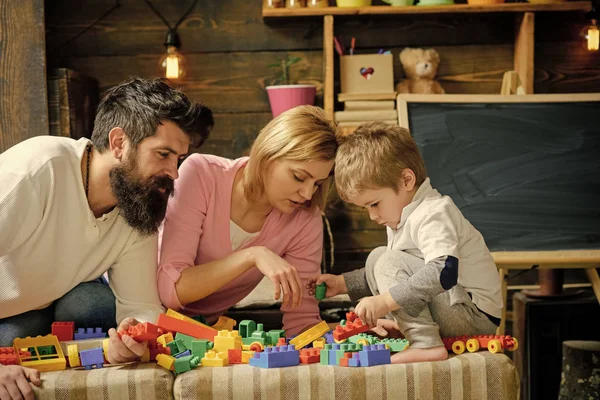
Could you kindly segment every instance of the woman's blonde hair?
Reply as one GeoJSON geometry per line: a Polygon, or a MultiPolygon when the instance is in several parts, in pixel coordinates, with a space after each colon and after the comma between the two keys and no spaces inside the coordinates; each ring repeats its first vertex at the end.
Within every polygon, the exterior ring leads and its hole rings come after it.
{"type": "MultiPolygon", "coordinates": [[[[248,163],[244,172],[244,193],[247,199],[255,200],[261,197],[264,192],[264,180],[267,169],[275,160],[282,159],[299,162],[320,161],[331,161],[335,160],[338,144],[337,140],[339,129],[337,125],[322,108],[311,106],[299,106],[284,112],[272,120],[260,131],[251,148],[248,163]]],[[[331,178],[327,178],[312,196],[311,207],[317,205],[323,211],[331,182],[331,178]]]]}
{"type": "Polygon", "coordinates": [[[360,126],[352,133],[344,138],[340,144],[336,158],[335,174],[336,186],[339,196],[346,201],[358,195],[365,189],[392,188],[397,194],[399,180],[404,169],[411,169],[416,177],[416,186],[419,187],[427,177],[425,165],[416,143],[408,130],[401,127],[375,121],[360,126]]]}

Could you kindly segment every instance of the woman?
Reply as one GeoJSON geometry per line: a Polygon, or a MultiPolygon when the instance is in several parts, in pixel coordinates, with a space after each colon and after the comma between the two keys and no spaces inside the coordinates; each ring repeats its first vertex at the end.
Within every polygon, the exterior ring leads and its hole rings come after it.
{"type": "Polygon", "coordinates": [[[162,302],[166,307],[185,310],[186,314],[203,315],[210,324],[253,290],[265,275],[273,282],[275,300],[282,294],[283,327],[289,337],[320,321],[318,304],[304,287],[309,278],[319,273],[322,250],[322,223],[320,212],[324,204],[337,148],[338,127],[321,108],[301,105],[274,118],[258,135],[248,156],[233,160],[210,155],[196,154],[189,156],[181,166],[175,185],[175,195],[169,202],[159,252],[158,285],[162,302]]]}

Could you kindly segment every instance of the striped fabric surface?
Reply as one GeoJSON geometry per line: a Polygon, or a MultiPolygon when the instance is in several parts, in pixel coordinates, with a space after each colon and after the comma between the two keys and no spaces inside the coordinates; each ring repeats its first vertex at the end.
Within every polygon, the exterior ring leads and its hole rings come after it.
{"type": "Polygon", "coordinates": [[[277,369],[264,369],[243,365],[236,365],[224,368],[200,367],[177,377],[174,386],[174,395],[176,400],[199,399],[253,399],[276,400],[315,399],[360,399],[455,400],[518,400],[519,380],[514,364],[503,354],[492,354],[486,351],[455,356],[445,361],[402,365],[388,365],[363,368],[347,368],[315,364],[277,369]]]}
{"type": "Polygon", "coordinates": [[[109,367],[88,371],[81,369],[68,369],[63,371],[45,372],[41,374],[42,385],[40,388],[33,386],[36,394],[36,399],[77,399],[102,400],[137,399],[141,400],[166,399],[172,399],[174,378],[171,372],[153,363],[145,363],[143,364],[132,364],[109,367]]]}

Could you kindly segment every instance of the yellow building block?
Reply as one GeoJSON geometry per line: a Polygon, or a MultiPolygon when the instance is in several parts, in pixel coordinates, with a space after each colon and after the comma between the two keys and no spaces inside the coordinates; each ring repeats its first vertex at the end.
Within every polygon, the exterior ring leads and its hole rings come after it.
{"type": "Polygon", "coordinates": [[[13,344],[21,366],[37,369],[42,372],[62,370],[66,369],[66,360],[63,352],[57,337],[53,335],[45,335],[47,336],[28,337],[23,339],[21,338],[15,338],[13,344]],[[54,346],[55,354],[40,355],[39,347],[54,346]],[[22,348],[34,348],[30,356],[21,357],[19,351],[22,348]]]}
{"type": "Polygon", "coordinates": [[[304,332],[292,339],[289,343],[290,345],[294,345],[296,350],[299,350],[315,340],[321,337],[326,333],[330,331],[328,324],[324,321],[322,321],[304,332]]]}
{"type": "Polygon", "coordinates": [[[253,358],[255,352],[253,351],[242,351],[242,363],[248,364],[250,359],[253,358]]]}
{"type": "Polygon", "coordinates": [[[326,343],[326,339],[322,337],[317,339],[312,342],[313,348],[318,348],[323,349],[326,343]]]}
{"type": "Polygon", "coordinates": [[[218,335],[214,337],[214,341],[213,350],[216,352],[226,352],[230,349],[242,349],[242,339],[239,335],[238,331],[231,331],[223,330],[218,332],[218,335]]]}
{"type": "Polygon", "coordinates": [[[209,329],[213,329],[212,327],[202,323],[184,315],[177,312],[171,309],[167,309],[166,315],[171,317],[204,327],[205,327],[209,329]]]}
{"type": "Polygon", "coordinates": [[[228,353],[222,352],[218,353],[212,350],[205,352],[205,357],[201,361],[201,366],[217,367],[221,367],[229,365],[228,353]]]}
{"type": "Polygon", "coordinates": [[[174,340],[172,332],[169,332],[160,336],[156,339],[158,343],[161,343],[165,348],[166,346],[166,344],[173,341],[174,340]]]}
{"type": "Polygon", "coordinates": [[[174,369],[174,364],[176,360],[176,358],[172,356],[164,354],[158,354],[156,357],[157,365],[158,365],[173,372],[174,369]]]}
{"type": "Polygon", "coordinates": [[[81,366],[79,356],[78,350],[78,346],[76,345],[68,345],[68,355],[69,365],[72,369],[73,368],[81,366]]]}
{"type": "Polygon", "coordinates": [[[217,330],[218,331],[224,330],[231,331],[232,331],[235,326],[237,325],[237,321],[225,316],[220,316],[218,320],[212,327],[212,328],[217,330]]]}
{"type": "Polygon", "coordinates": [[[108,358],[107,358],[109,346],[110,340],[111,339],[107,338],[102,341],[103,352],[105,360],[108,360],[108,358]]]}

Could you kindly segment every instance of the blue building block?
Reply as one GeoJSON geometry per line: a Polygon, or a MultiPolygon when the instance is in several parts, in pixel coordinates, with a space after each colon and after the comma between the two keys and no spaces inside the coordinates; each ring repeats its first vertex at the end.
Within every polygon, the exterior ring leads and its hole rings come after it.
{"type": "Polygon", "coordinates": [[[94,365],[97,369],[103,367],[104,361],[103,348],[95,348],[88,350],[83,350],[79,352],[81,364],[86,370],[90,370],[94,365]]]}
{"type": "Polygon", "coordinates": [[[250,365],[263,368],[275,368],[299,365],[300,361],[299,356],[299,351],[295,349],[295,345],[287,345],[289,346],[266,347],[263,352],[258,352],[253,355],[255,356],[248,361],[250,365]]]}
{"type": "Polygon", "coordinates": [[[105,338],[107,333],[102,331],[102,328],[98,327],[99,328],[86,328],[88,329],[80,328],[76,330],[78,331],[74,333],[74,339],[76,340],[80,340],[94,338],[105,338]]]}
{"type": "Polygon", "coordinates": [[[189,356],[193,355],[192,354],[190,350],[186,350],[186,351],[179,353],[173,356],[176,358],[179,358],[189,356]]]}
{"type": "Polygon", "coordinates": [[[390,350],[385,348],[385,344],[377,344],[375,345],[367,346],[363,346],[363,350],[359,351],[360,366],[370,366],[387,364],[391,364],[391,357],[390,350]]]}
{"type": "Polygon", "coordinates": [[[352,358],[351,357],[348,361],[348,366],[351,367],[359,367],[361,366],[360,362],[359,353],[357,352],[355,353],[353,353],[352,358]]]}
{"type": "Polygon", "coordinates": [[[329,332],[324,335],[327,344],[335,344],[334,338],[332,333],[330,332],[329,332]]]}

